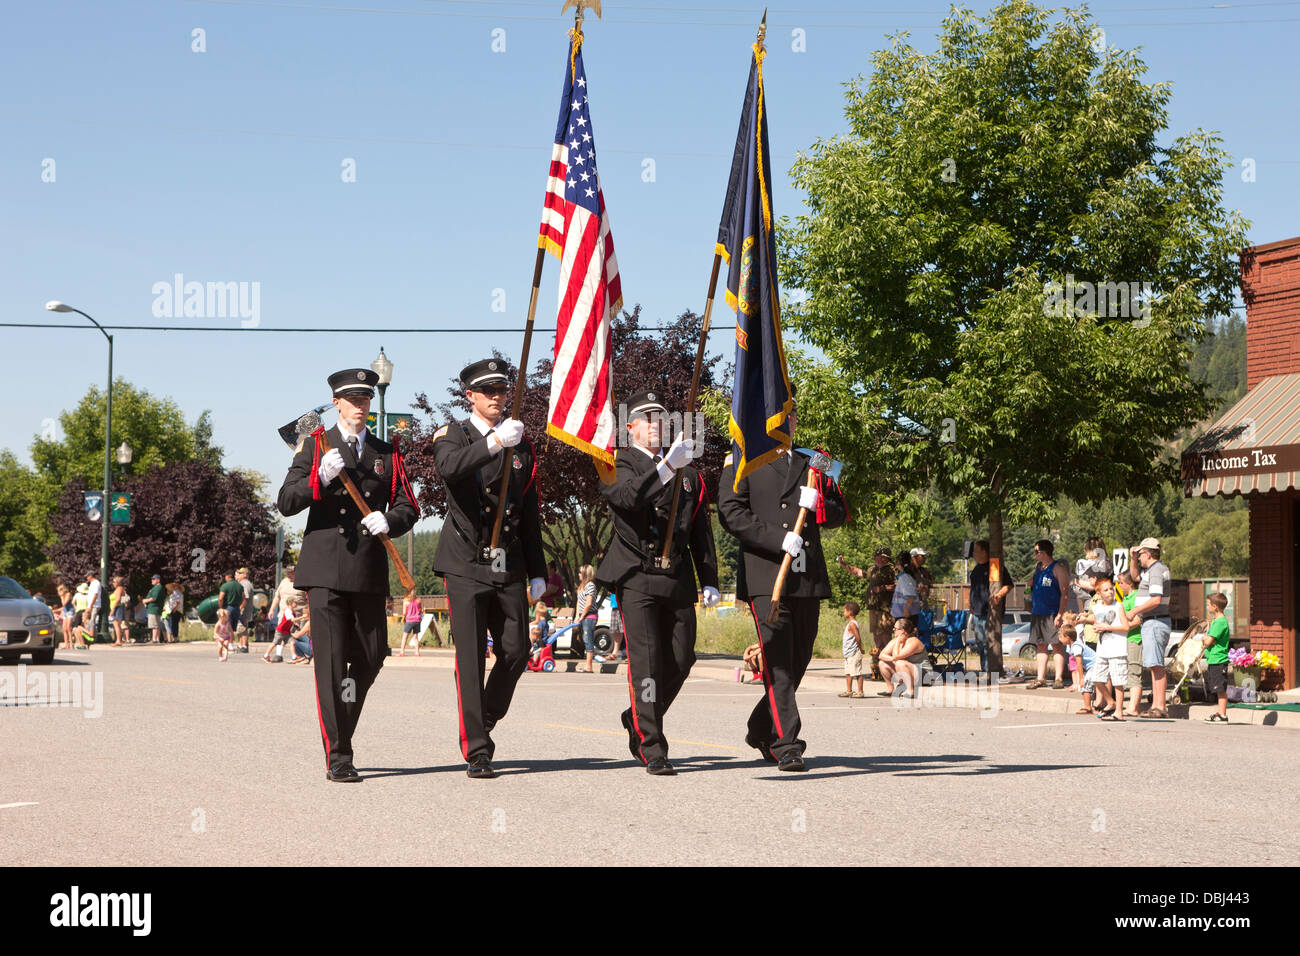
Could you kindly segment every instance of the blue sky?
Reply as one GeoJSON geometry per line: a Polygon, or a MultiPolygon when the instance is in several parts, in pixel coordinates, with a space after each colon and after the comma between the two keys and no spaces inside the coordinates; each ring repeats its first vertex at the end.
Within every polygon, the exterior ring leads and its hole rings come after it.
{"type": "MultiPolygon", "coordinates": [[[[260,327],[491,328],[523,326],[571,15],[559,16],[560,0],[513,3],[401,0],[331,4],[150,0],[46,3],[9,7],[0,79],[0,322],[69,321],[42,308],[59,298],[110,324],[154,324],[154,284],[173,279],[260,283],[260,327]],[[194,29],[203,29],[207,52],[192,51],[194,29]],[[356,182],[341,180],[346,160],[355,161],[356,182]],[[41,181],[52,158],[55,180],[41,181]]],[[[760,4],[610,3],[603,21],[588,16],[584,51],[599,160],[627,304],[640,303],[650,323],[701,308],[760,4]]],[[[1092,8],[1111,45],[1142,48],[1149,80],[1173,81],[1170,137],[1197,127],[1219,131],[1239,165],[1224,181],[1224,203],[1252,220],[1251,242],[1267,242],[1300,234],[1300,136],[1292,119],[1299,86],[1294,62],[1300,2],[1213,7],[1169,1],[1149,8],[1100,5],[1092,8]],[[1243,184],[1238,168],[1244,156],[1257,161],[1257,181],[1243,184]]],[[[115,373],[179,403],[190,420],[209,408],[228,464],[258,469],[278,485],[288,460],[274,427],[328,398],[325,377],[337,368],[369,364],[382,345],[396,366],[387,409],[403,410],[419,390],[438,395],[461,366],[498,348],[517,358],[521,336],[515,333],[302,335],[251,331],[115,334],[115,373]]],[[[814,0],[815,9],[771,8],[765,70],[777,215],[795,215],[800,202],[787,177],[796,150],[843,130],[841,83],[870,70],[869,56],[901,28],[929,52],[946,6],[901,12],[897,5],[814,0]],[[793,51],[795,29],[804,30],[805,52],[793,51]]],[[[26,460],[33,435],[105,376],[105,342],[87,322],[86,329],[1,329],[10,397],[0,424],[0,443],[26,460]]],[[[548,257],[537,324],[554,324],[556,264],[548,257]]],[[[239,317],[178,320],[239,328],[239,317]]],[[[731,334],[713,334],[712,351],[730,350],[731,334]]],[[[534,338],[534,356],[551,348],[550,334],[534,338]]],[[[732,324],[722,302],[715,323],[732,324]]]]}

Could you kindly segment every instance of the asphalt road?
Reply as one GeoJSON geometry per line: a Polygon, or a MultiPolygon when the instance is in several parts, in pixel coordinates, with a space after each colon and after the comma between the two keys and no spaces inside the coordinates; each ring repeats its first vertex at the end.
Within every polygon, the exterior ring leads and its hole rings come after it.
{"type": "MultiPolygon", "coordinates": [[[[389,665],[373,687],[355,741],[361,785],[326,783],[309,667],[262,664],[258,650],[218,664],[211,644],[62,652],[53,668],[25,668],[102,679],[102,712],[30,705],[0,708],[0,865],[283,864],[891,864],[1162,865],[1293,864],[1300,848],[1300,811],[1284,786],[1300,767],[1300,730],[1178,722],[1099,723],[1095,718],[1004,712],[990,719],[966,708],[898,709],[888,700],[847,701],[823,691],[800,693],[809,773],[781,774],[743,745],[744,722],[760,688],[702,679],[689,682],[667,720],[677,777],[652,778],[630,760],[617,716],[628,700],[625,679],[616,675],[524,674],[510,715],[496,728],[498,779],[468,780],[459,756],[453,671],[444,667],[389,665]]],[[[0,689],[19,669],[0,666],[0,689]]]]}

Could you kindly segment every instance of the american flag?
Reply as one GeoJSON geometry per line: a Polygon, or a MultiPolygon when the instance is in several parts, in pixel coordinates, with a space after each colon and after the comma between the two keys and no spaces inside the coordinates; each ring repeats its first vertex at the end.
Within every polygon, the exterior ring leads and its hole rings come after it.
{"type": "Polygon", "coordinates": [[[561,261],[557,322],[547,433],[592,455],[602,479],[610,480],[616,424],[612,404],[612,318],[622,307],[621,287],[604,198],[600,188],[579,34],[572,39],[566,64],[564,85],[538,243],[561,261]]]}

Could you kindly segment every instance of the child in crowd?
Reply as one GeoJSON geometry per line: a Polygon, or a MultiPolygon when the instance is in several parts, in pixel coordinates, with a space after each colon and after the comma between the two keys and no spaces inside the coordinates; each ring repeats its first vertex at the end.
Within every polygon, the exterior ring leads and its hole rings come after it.
{"type": "MultiPolygon", "coordinates": [[[[264,662],[274,662],[283,659],[284,650],[292,650],[292,639],[291,630],[295,617],[294,602],[288,601],[285,605],[275,629],[275,635],[263,658],[264,662]],[[281,648],[280,655],[273,656],[277,648],[281,648]]],[[[292,656],[287,660],[292,664],[292,656]]]]}
{"type": "Polygon", "coordinates": [[[218,659],[223,662],[227,660],[234,634],[229,623],[229,611],[222,607],[217,614],[217,620],[214,630],[215,637],[218,644],[218,659]]]}
{"type": "Polygon", "coordinates": [[[1125,684],[1127,680],[1127,637],[1130,625],[1122,605],[1116,601],[1112,581],[1103,577],[1098,580],[1096,589],[1098,597],[1088,618],[1099,636],[1096,667],[1091,675],[1103,699],[1102,719],[1122,722],[1125,684]]]}
{"type": "Polygon", "coordinates": [[[548,607],[543,601],[539,600],[534,604],[535,617],[530,626],[530,653],[535,654],[545,647],[549,628],[547,617],[548,607]]]}
{"type": "Polygon", "coordinates": [[[1067,654],[1073,662],[1082,682],[1079,691],[1081,693],[1083,706],[1076,713],[1080,715],[1095,714],[1094,701],[1094,683],[1092,679],[1092,669],[1095,662],[1095,652],[1082,639],[1077,630],[1078,615],[1068,611],[1063,617],[1063,621],[1057,638],[1065,648],[1067,654]]]}
{"type": "Polygon", "coordinates": [[[1229,723],[1226,715],[1227,703],[1226,682],[1229,642],[1229,626],[1224,612],[1228,602],[1226,595],[1215,591],[1207,597],[1207,615],[1210,620],[1209,632],[1202,638],[1207,666],[1206,687],[1207,694],[1217,694],[1217,711],[1204,719],[1209,723],[1229,723]]]}
{"type": "Polygon", "coordinates": [[[403,630],[402,643],[398,656],[403,656],[409,639],[414,646],[415,656],[420,657],[420,625],[423,615],[422,603],[418,600],[416,590],[413,586],[406,593],[403,608],[403,630]]]}
{"type": "Polygon", "coordinates": [[[841,697],[863,698],[864,664],[864,654],[857,617],[861,607],[855,602],[849,601],[844,604],[843,613],[846,623],[842,638],[842,650],[845,662],[846,690],[838,695],[841,697]],[[857,691],[853,692],[852,683],[855,676],[857,680],[857,691]]]}
{"type": "Polygon", "coordinates": [[[293,640],[293,646],[296,656],[291,662],[295,664],[312,662],[312,646],[310,638],[310,609],[306,601],[300,601],[294,605],[295,625],[292,632],[293,640]]]}

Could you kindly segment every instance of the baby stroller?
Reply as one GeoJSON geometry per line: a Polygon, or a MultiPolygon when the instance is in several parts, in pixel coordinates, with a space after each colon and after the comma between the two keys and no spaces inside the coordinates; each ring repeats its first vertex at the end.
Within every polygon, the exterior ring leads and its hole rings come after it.
{"type": "Polygon", "coordinates": [[[1182,688],[1186,684],[1189,688],[1189,698],[1191,685],[1194,681],[1199,684],[1200,698],[1208,699],[1206,688],[1207,667],[1204,657],[1204,646],[1201,641],[1209,629],[1206,621],[1195,620],[1186,629],[1180,642],[1166,650],[1166,669],[1169,677],[1176,679],[1177,683],[1168,693],[1168,702],[1179,700],[1182,688]]]}

